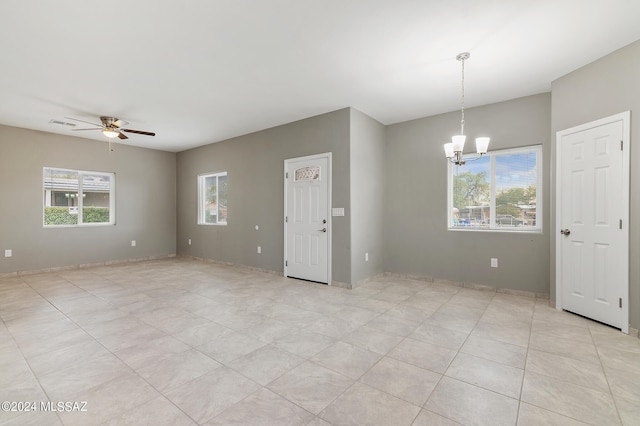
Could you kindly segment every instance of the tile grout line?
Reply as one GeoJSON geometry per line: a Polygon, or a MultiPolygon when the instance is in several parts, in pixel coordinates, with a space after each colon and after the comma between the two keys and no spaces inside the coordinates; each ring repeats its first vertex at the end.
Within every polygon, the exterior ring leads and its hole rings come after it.
{"type": "Polygon", "coordinates": [[[606,371],[605,366],[601,359],[600,352],[597,345],[592,332],[591,327],[588,326],[589,334],[596,349],[596,353],[607,384],[612,401],[616,410],[617,415],[621,425],[624,425],[620,411],[618,407],[618,404],[614,395],[614,393],[609,380],[609,377],[606,371]]]}
{"type": "MultiPolygon", "coordinates": [[[[146,383],[160,395],[182,412],[190,418],[192,418],[186,413],[185,413],[162,393],[161,391],[157,389],[136,371],[131,367],[115,353],[108,348],[101,342],[69,316],[34,288],[27,282],[24,282],[30,287],[66,318],[73,323],[87,335],[117,359],[134,374],[146,383]]],[[[106,302],[113,306],[114,310],[120,310],[118,306],[115,305],[111,302],[91,292],[80,287],[71,281],[54,273],[57,276],[85,292],[106,302]]],[[[51,399],[40,383],[40,380],[31,369],[31,367],[27,359],[23,353],[23,357],[37,380],[39,385],[49,400],[51,401],[51,399]]],[[[151,401],[151,399],[143,402],[138,406],[123,411],[120,415],[134,410],[151,401]]],[[[56,414],[62,424],[65,424],[57,411],[56,414]]],[[[113,378],[98,385],[100,386],[114,379],[113,378]]],[[[108,278],[104,278],[114,284],[118,284],[108,278]]],[[[102,422],[104,424],[114,419],[109,419],[102,422]]]]}
{"type": "MultiPolygon", "coordinates": [[[[500,396],[509,398],[515,400],[515,398],[509,396],[473,383],[467,382],[450,376],[446,376],[446,373],[449,369],[452,363],[453,363],[460,353],[467,354],[460,351],[473,332],[491,304],[495,298],[495,294],[491,299],[491,301],[485,308],[482,315],[476,322],[474,326],[470,332],[469,332],[465,341],[456,352],[455,357],[451,361],[443,373],[438,383],[445,377],[474,387],[500,396]]],[[[518,402],[518,409],[516,413],[516,425],[519,414],[520,403],[521,397],[521,391],[520,396],[517,400],[518,402]]],[[[500,362],[495,361],[491,360],[486,360],[491,362],[495,362],[502,365],[507,365],[500,362]]],[[[456,420],[445,417],[446,418],[457,423],[459,423],[456,420]]],[[[523,382],[524,380],[524,368],[523,370],[523,382]]],[[[495,339],[487,339],[492,341],[495,339]]],[[[435,413],[437,414],[442,416],[441,414],[435,413]]],[[[468,354],[474,356],[476,355],[468,354]]],[[[432,397],[430,395],[429,399],[432,397]]],[[[522,383],[521,386],[522,389],[522,383]]]]}
{"type": "MultiPolygon", "coordinates": [[[[551,409],[547,407],[540,406],[529,402],[524,402],[533,406],[556,415],[573,420],[584,423],[582,420],[578,419],[567,414],[560,413],[551,409]]],[[[545,351],[540,349],[532,349],[538,351],[570,360],[574,359],[563,355],[545,351]]],[[[560,379],[556,379],[562,382],[571,385],[579,386],[584,387],[584,386],[560,379]]],[[[592,388],[587,387],[587,389],[605,394],[603,391],[592,388]]],[[[591,334],[591,331],[589,327],[586,327],[589,331],[594,347],[596,347],[595,343],[591,334]]],[[[552,377],[545,374],[531,372],[545,377],[552,377]]],[[[528,344],[527,351],[527,360],[530,351],[530,347],[528,344]]],[[[529,343],[533,334],[533,322],[532,324],[532,330],[530,335],[529,343]]],[[[614,397],[610,389],[609,394],[613,401],[614,397]]],[[[616,406],[616,412],[620,418],[618,411],[616,406]]],[[[525,363],[525,375],[527,371],[525,363]]],[[[574,327],[572,324],[568,326],[574,327]]],[[[535,315],[535,308],[534,310],[534,317],[535,315]]],[[[603,369],[602,365],[599,366],[603,369]]],[[[596,351],[597,354],[597,348],[596,351]]],[[[604,368],[603,371],[604,374],[604,368]]],[[[606,380],[606,374],[605,377],[606,380]]],[[[524,385],[524,379],[523,382],[524,385]]]]}
{"type": "MultiPolygon", "coordinates": [[[[8,332],[10,333],[21,353],[24,361],[27,365],[33,376],[37,382],[40,388],[46,397],[50,402],[53,402],[51,397],[41,384],[40,377],[34,372],[30,363],[27,357],[24,353],[20,346],[11,332],[7,327],[8,332]]],[[[89,334],[86,330],[83,329],[65,313],[61,311],[58,307],[36,289],[28,282],[21,278],[23,282],[51,306],[57,311],[70,321],[77,326],[86,334],[95,340],[95,338],[89,334]]],[[[65,425],[58,411],[55,412],[56,416],[62,425],[65,425]]],[[[64,278],[54,273],[54,275],[73,285],[77,287],[76,285],[70,282],[64,278]]],[[[96,343],[101,344],[100,341],[96,343]]],[[[49,353],[46,352],[42,354],[49,353]]]]}
{"type": "Polygon", "coordinates": [[[527,370],[527,365],[529,353],[533,331],[533,321],[535,316],[536,306],[535,301],[533,307],[530,317],[531,321],[529,329],[529,337],[528,337],[523,368],[522,376],[522,380],[520,388],[520,392],[518,400],[518,409],[516,417],[516,425],[520,417],[521,412],[523,392],[525,379],[527,370]]]}

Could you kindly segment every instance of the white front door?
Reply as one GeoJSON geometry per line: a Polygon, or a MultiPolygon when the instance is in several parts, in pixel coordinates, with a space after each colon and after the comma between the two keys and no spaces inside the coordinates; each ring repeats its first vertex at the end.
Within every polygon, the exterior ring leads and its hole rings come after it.
{"type": "Polygon", "coordinates": [[[628,332],[628,292],[629,164],[629,114],[625,113],[557,133],[557,229],[557,276],[557,308],[567,310],[619,328],[624,332],[628,332]]]}
{"type": "Polygon", "coordinates": [[[286,276],[324,283],[329,283],[330,277],[330,238],[331,234],[330,211],[331,155],[331,153],[285,160],[285,262],[284,270],[286,276]]]}

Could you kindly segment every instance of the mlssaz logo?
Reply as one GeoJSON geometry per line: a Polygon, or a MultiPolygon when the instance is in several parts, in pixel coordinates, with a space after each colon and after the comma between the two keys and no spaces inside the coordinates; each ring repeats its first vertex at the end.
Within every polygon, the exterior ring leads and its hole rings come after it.
{"type": "Polygon", "coordinates": [[[40,411],[61,412],[87,412],[87,401],[68,401],[64,402],[62,401],[56,402],[46,401],[44,402],[40,402],[40,411]]]}

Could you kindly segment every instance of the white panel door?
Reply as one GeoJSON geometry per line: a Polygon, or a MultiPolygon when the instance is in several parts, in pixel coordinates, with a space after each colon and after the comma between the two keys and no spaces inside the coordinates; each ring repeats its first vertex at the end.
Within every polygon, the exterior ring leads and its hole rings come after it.
{"type": "Polygon", "coordinates": [[[628,185],[628,175],[624,177],[624,124],[621,119],[572,132],[560,132],[558,137],[559,149],[558,187],[559,215],[557,219],[558,231],[558,263],[561,292],[561,308],[625,330],[628,326],[627,306],[628,296],[628,209],[628,193],[624,193],[628,185]]]}
{"type": "Polygon", "coordinates": [[[329,193],[330,189],[330,157],[326,154],[314,156],[285,160],[285,275],[291,277],[324,283],[329,283],[330,221],[329,193]]]}

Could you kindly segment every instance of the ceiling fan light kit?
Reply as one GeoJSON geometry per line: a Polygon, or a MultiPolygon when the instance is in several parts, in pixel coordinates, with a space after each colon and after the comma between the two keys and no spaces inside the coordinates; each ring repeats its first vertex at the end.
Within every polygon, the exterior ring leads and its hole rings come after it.
{"type": "Polygon", "coordinates": [[[106,127],[106,128],[102,130],[103,135],[110,139],[118,137],[120,134],[120,132],[116,129],[110,127],[106,127]]]}

